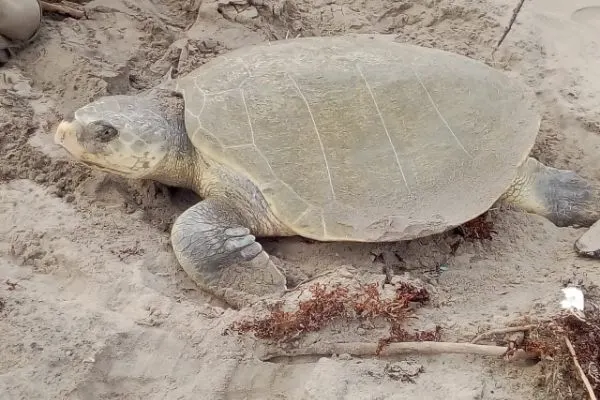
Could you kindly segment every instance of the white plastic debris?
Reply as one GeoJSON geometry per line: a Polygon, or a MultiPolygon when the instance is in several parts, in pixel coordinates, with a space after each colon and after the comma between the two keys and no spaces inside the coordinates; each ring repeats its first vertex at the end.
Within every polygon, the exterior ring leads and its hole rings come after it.
{"type": "Polygon", "coordinates": [[[582,291],[578,288],[574,287],[568,287],[561,289],[565,296],[565,299],[561,301],[561,307],[564,309],[575,309],[579,311],[584,311],[584,295],[582,291]]]}

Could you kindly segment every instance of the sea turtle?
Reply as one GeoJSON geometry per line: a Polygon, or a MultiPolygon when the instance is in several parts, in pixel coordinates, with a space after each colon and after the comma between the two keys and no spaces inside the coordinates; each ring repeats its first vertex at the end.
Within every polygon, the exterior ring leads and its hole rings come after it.
{"type": "Polygon", "coordinates": [[[457,226],[485,212],[499,200],[546,217],[558,225],[589,225],[599,219],[597,187],[571,171],[551,168],[528,156],[541,124],[532,93],[517,80],[480,62],[450,52],[396,42],[390,35],[355,35],[297,38],[239,48],[214,59],[185,76],[165,82],[141,94],[105,96],[82,107],[59,123],[54,139],[75,158],[91,167],[130,178],[142,178],[193,189],[203,199],[181,214],[172,225],[171,238],[174,252],[184,270],[204,289],[223,298],[251,299],[285,290],[285,280],[254,237],[298,235],[321,241],[385,242],[412,239],[441,232],[457,226]]]}
{"type": "Polygon", "coordinates": [[[6,63],[16,50],[21,48],[35,39],[41,25],[42,11],[40,3],[36,0],[0,0],[0,65],[6,63]]]}

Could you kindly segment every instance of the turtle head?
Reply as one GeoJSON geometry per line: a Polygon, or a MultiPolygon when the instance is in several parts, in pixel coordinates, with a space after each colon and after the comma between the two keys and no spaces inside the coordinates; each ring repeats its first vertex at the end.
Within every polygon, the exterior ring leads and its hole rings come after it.
{"type": "MultiPolygon", "coordinates": [[[[187,141],[183,120],[183,100],[178,108],[176,102],[169,107],[162,98],[154,97],[116,95],[101,98],[76,110],[70,118],[63,119],[56,130],[54,141],[65,149],[77,160],[93,168],[128,178],[143,178],[150,179],[164,174],[163,169],[169,161],[169,154],[173,152],[183,153],[181,146],[187,141]]],[[[169,172],[173,168],[166,168],[169,172]]]]}

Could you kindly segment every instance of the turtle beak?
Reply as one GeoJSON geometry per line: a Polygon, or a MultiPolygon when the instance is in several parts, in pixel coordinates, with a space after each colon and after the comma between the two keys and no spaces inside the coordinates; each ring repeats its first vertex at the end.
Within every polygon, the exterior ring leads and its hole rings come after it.
{"type": "Polygon", "coordinates": [[[81,156],[84,152],[84,148],[80,144],[77,139],[80,135],[84,128],[77,120],[67,121],[69,120],[63,120],[58,126],[54,136],[54,142],[64,148],[76,158],[81,158],[81,156]]]}

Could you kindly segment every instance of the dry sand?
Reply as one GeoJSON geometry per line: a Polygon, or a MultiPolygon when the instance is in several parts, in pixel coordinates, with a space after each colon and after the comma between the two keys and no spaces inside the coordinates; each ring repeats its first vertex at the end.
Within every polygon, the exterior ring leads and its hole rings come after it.
{"type": "MultiPolygon", "coordinates": [[[[99,95],[132,92],[155,85],[172,65],[184,74],[219,53],[247,44],[296,36],[339,34],[345,32],[377,32],[395,34],[400,40],[446,49],[487,61],[525,80],[536,90],[544,119],[534,155],[554,167],[571,168],[588,178],[600,181],[600,96],[600,1],[527,0],[514,27],[492,60],[490,53],[509,20],[516,2],[503,0],[419,0],[415,1],[293,0],[211,0],[199,1],[157,0],[82,0],[91,19],[85,21],[46,15],[39,38],[0,71],[0,371],[1,399],[408,399],[551,399],[555,395],[536,385],[544,371],[544,362],[529,367],[476,356],[451,355],[387,359],[339,357],[267,362],[256,360],[251,338],[221,334],[230,323],[249,311],[226,309],[200,292],[178,265],[170,249],[168,229],[175,216],[195,200],[190,194],[151,183],[131,182],[89,170],[70,161],[50,140],[61,115],[99,95]],[[423,366],[412,382],[393,379],[400,360],[423,366]]],[[[599,262],[577,257],[572,244],[586,229],[558,228],[539,216],[503,209],[491,212],[497,233],[491,241],[463,241],[453,256],[450,247],[460,238],[455,232],[405,243],[373,245],[307,243],[297,238],[264,241],[267,251],[310,276],[342,266],[379,275],[382,265],[373,261],[372,253],[394,252],[403,258],[402,269],[432,285],[436,291],[436,302],[417,311],[422,325],[442,325],[445,340],[469,340],[480,329],[499,327],[523,315],[543,316],[556,310],[565,281],[581,279],[588,284],[600,282],[599,262]]],[[[378,340],[382,330],[339,324],[307,337],[306,342],[378,340]]]]}

